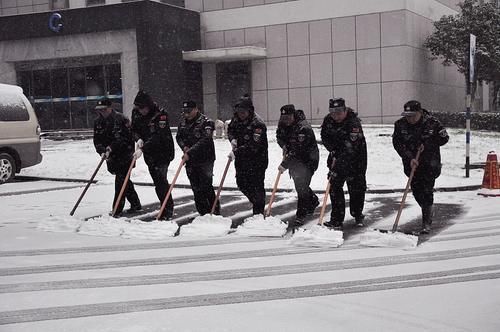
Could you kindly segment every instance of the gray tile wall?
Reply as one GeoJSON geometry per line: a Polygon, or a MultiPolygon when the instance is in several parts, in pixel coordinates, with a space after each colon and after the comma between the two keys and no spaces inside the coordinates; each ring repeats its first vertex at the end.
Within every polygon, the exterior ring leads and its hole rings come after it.
{"type": "Polygon", "coordinates": [[[34,13],[32,12],[48,11],[50,10],[49,5],[49,0],[0,0],[0,15],[12,15],[34,13]]]}
{"type": "Polygon", "coordinates": [[[284,24],[230,31],[206,33],[207,47],[212,48],[222,45],[253,45],[267,48],[267,59],[252,61],[252,95],[258,112],[272,124],[278,119],[280,106],[287,103],[293,103],[304,110],[307,116],[315,123],[320,123],[328,109],[328,99],[334,97],[344,97],[349,105],[357,111],[366,123],[390,123],[399,116],[402,105],[409,99],[420,99],[425,107],[450,111],[461,109],[463,102],[463,78],[453,67],[444,67],[438,62],[429,61],[428,51],[422,48],[423,42],[432,29],[431,21],[413,13],[403,10],[398,11],[289,24],[284,24]]]}
{"type": "Polygon", "coordinates": [[[202,12],[218,10],[238,8],[252,6],[270,4],[291,1],[298,1],[296,0],[185,0],[185,6],[186,8],[202,12]]]}

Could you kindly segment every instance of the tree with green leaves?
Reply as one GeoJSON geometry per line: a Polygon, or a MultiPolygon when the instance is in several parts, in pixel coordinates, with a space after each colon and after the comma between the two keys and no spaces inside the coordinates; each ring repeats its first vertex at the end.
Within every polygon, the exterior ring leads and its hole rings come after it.
{"type": "Polygon", "coordinates": [[[495,3],[478,0],[465,0],[459,4],[460,12],[455,15],[444,16],[438,21],[434,22],[434,32],[427,39],[423,46],[430,50],[433,60],[441,60],[444,65],[456,65],[459,71],[463,73],[467,84],[469,76],[469,42],[470,34],[474,34],[477,38],[475,65],[475,75],[471,90],[473,101],[475,95],[477,82],[487,81],[493,83],[493,105],[497,106],[500,87],[500,10],[495,3]]]}

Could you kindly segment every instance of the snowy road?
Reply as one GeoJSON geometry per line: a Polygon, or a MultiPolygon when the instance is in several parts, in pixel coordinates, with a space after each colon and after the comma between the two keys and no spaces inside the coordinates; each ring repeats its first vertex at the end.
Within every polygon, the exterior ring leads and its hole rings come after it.
{"type": "MultiPolygon", "coordinates": [[[[65,188],[63,183],[61,190],[3,196],[1,202],[12,209],[0,222],[0,331],[306,331],[358,330],[383,331],[498,331],[500,327],[500,222],[498,200],[479,197],[475,192],[436,193],[435,232],[423,240],[415,250],[407,251],[385,248],[366,248],[359,245],[359,238],[363,231],[352,227],[352,218],[347,218],[344,245],[336,249],[300,248],[291,246],[282,238],[252,238],[234,235],[212,238],[192,238],[184,236],[157,241],[138,238],[122,238],[119,233],[108,233],[106,237],[85,235],[73,231],[49,232],[38,229],[37,224],[45,218],[65,216],[82,188],[65,188]]],[[[400,194],[367,196],[366,213],[369,227],[387,228],[391,226],[400,194]]],[[[94,215],[96,211],[107,211],[112,185],[95,185],[77,212],[79,220],[94,215]]],[[[248,204],[236,191],[222,196],[222,213],[238,221],[247,216],[248,204]]],[[[176,189],[175,196],[177,200],[176,219],[182,221],[195,210],[188,190],[176,189]]],[[[293,218],[294,194],[282,193],[272,213],[286,220],[293,218]]],[[[419,210],[410,195],[408,208],[403,212],[402,229],[418,228],[419,210]]],[[[139,194],[144,204],[155,202],[153,188],[139,187],[139,194]]],[[[38,182],[35,187],[53,186],[38,182]]]]}

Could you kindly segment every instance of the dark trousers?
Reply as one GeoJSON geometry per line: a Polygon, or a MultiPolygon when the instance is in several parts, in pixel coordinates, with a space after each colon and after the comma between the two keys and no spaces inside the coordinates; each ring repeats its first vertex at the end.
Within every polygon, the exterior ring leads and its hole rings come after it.
{"type": "MultiPolygon", "coordinates": [[[[213,162],[203,163],[205,164],[191,165],[186,165],[186,172],[192,188],[194,196],[196,209],[201,216],[211,212],[212,205],[215,199],[215,192],[212,184],[213,176],[213,162]]],[[[220,214],[220,202],[217,203],[214,214],[220,214]]]]}
{"type": "MultiPolygon", "coordinates": [[[[170,185],[167,179],[167,175],[168,169],[169,164],[157,165],[148,165],[149,172],[152,178],[157,196],[161,205],[169,189],[170,185]]],[[[166,216],[171,217],[173,214],[174,204],[172,194],[168,198],[164,212],[162,217],[166,216]]]]}
{"type": "Polygon", "coordinates": [[[416,172],[412,180],[411,184],[412,192],[416,200],[420,207],[425,208],[433,206],[433,191],[435,183],[435,178],[431,176],[427,176],[424,174],[420,174],[416,172]]]}
{"type": "Polygon", "coordinates": [[[265,202],[265,192],[264,185],[265,173],[265,169],[253,170],[248,170],[244,169],[236,168],[236,182],[238,187],[241,191],[249,200],[253,205],[253,214],[264,214],[265,202]]]}
{"type": "Polygon", "coordinates": [[[291,168],[289,170],[290,174],[294,182],[295,188],[297,192],[298,198],[296,217],[301,218],[305,217],[308,213],[310,211],[317,205],[318,197],[314,193],[310,187],[311,179],[314,173],[310,168],[303,164],[296,164],[291,168]]]}
{"type": "Polygon", "coordinates": [[[330,197],[332,206],[331,217],[331,222],[335,225],[342,226],[345,216],[345,199],[343,189],[344,183],[347,182],[349,197],[350,214],[355,218],[361,217],[363,211],[365,198],[366,186],[366,179],[364,174],[350,177],[341,176],[337,176],[331,179],[330,197]]]}
{"type": "MultiPolygon", "coordinates": [[[[131,180],[129,179],[124,193],[120,201],[117,209],[115,214],[119,214],[123,211],[125,203],[125,198],[128,200],[132,207],[137,207],[141,205],[138,195],[131,180]]],[[[113,210],[115,205],[124,182],[128,169],[123,171],[117,172],[115,174],[115,193],[113,201],[113,210]]]]}

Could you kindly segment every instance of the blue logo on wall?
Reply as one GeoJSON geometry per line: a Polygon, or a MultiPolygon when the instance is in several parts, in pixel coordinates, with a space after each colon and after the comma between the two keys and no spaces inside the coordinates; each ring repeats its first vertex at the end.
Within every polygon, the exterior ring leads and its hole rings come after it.
{"type": "Polygon", "coordinates": [[[56,33],[60,32],[62,30],[63,26],[62,19],[62,15],[58,13],[54,13],[50,16],[48,24],[50,30],[56,33]]]}

